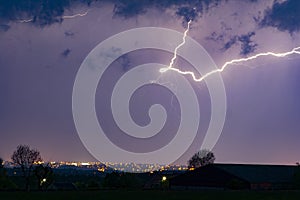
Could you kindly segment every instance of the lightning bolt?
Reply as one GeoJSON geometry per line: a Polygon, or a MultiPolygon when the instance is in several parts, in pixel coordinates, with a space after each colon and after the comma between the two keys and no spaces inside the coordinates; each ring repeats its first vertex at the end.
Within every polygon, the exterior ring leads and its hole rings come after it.
{"type": "Polygon", "coordinates": [[[63,19],[72,19],[73,18],[86,16],[88,13],[88,11],[86,11],[86,12],[73,15],[67,16],[62,16],[63,19]]]}
{"type": "Polygon", "coordinates": [[[190,25],[192,21],[190,20],[187,25],[187,29],[185,30],[183,35],[182,42],[175,48],[173,56],[168,67],[166,68],[162,68],[161,67],[160,72],[165,72],[169,70],[173,70],[174,69],[173,66],[175,61],[177,57],[177,52],[179,48],[185,44],[187,35],[189,30],[190,30],[190,25]]]}
{"type": "MultiPolygon", "coordinates": [[[[83,13],[79,13],[74,15],[66,15],[62,16],[62,19],[71,19],[73,18],[86,16],[89,12],[89,10],[87,10],[87,11],[83,13]]],[[[33,21],[33,18],[29,19],[18,20],[17,22],[20,23],[28,23],[33,21]]]]}
{"type": "Polygon", "coordinates": [[[32,17],[31,19],[27,19],[19,20],[16,22],[23,23],[27,23],[33,21],[32,17]]]}
{"type": "Polygon", "coordinates": [[[196,82],[200,82],[204,80],[206,78],[214,74],[223,72],[228,66],[237,64],[256,59],[260,57],[268,56],[279,57],[285,57],[294,54],[300,54],[300,46],[292,49],[292,50],[285,52],[278,53],[272,52],[259,53],[250,57],[237,59],[234,59],[230,61],[225,62],[225,63],[221,68],[214,70],[211,71],[205,74],[198,78],[196,76],[194,72],[190,71],[181,71],[180,69],[176,68],[173,67],[175,61],[177,57],[177,52],[179,48],[185,44],[188,31],[189,31],[191,21],[188,21],[188,26],[184,33],[182,42],[175,48],[173,57],[168,67],[162,68],[159,71],[162,73],[169,71],[169,70],[174,71],[180,74],[185,75],[190,75],[193,79],[196,82]]]}

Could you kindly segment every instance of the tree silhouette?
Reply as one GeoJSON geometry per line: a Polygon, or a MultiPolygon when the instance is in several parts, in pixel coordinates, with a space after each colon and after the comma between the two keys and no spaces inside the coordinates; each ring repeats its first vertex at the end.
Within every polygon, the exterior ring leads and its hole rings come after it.
{"type": "Polygon", "coordinates": [[[53,172],[52,168],[48,165],[45,166],[41,164],[37,166],[36,166],[34,170],[34,173],[38,181],[38,186],[39,190],[44,190],[48,188],[53,181],[53,172]]]}
{"type": "Polygon", "coordinates": [[[40,155],[40,152],[35,149],[29,149],[31,148],[27,145],[20,145],[16,148],[18,149],[12,153],[14,154],[11,157],[11,158],[14,163],[15,164],[21,168],[22,173],[25,180],[25,188],[28,192],[29,189],[29,186],[30,178],[33,166],[35,162],[43,161],[40,155]]]}
{"type": "Polygon", "coordinates": [[[203,149],[193,155],[188,162],[188,167],[191,168],[198,168],[209,164],[213,164],[215,160],[215,158],[214,154],[210,150],[204,149],[203,149]]]}

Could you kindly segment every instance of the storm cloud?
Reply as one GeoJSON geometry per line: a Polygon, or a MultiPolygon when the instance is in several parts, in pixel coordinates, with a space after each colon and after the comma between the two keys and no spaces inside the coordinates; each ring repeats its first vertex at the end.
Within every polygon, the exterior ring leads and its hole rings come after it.
{"type": "Polygon", "coordinates": [[[300,1],[298,0],[288,0],[281,3],[277,2],[274,3],[273,6],[265,11],[265,15],[263,19],[261,20],[260,25],[263,27],[269,26],[274,27],[281,31],[287,31],[291,33],[300,31],[300,1]]]}
{"type": "Polygon", "coordinates": [[[214,32],[208,37],[206,39],[214,41],[218,43],[223,43],[223,47],[220,49],[223,51],[225,51],[233,47],[234,46],[239,45],[240,47],[240,55],[245,56],[254,52],[255,51],[258,44],[255,43],[252,39],[253,35],[254,37],[256,32],[252,31],[245,34],[239,35],[235,35],[226,40],[226,36],[221,34],[218,35],[216,32],[214,32]]]}
{"type": "Polygon", "coordinates": [[[150,9],[154,8],[163,11],[167,9],[172,9],[175,11],[175,15],[182,18],[184,23],[190,20],[195,20],[211,7],[218,5],[222,0],[214,0],[210,1],[204,0],[194,1],[180,0],[176,1],[170,0],[165,1],[155,0],[141,0],[143,1],[135,0],[130,1],[120,0],[105,0],[101,1],[93,0],[75,0],[71,1],[67,0],[54,1],[40,0],[14,0],[8,1],[4,0],[0,0],[0,19],[8,22],[11,21],[18,21],[26,19],[33,24],[42,27],[56,23],[62,23],[65,11],[75,5],[81,4],[89,7],[93,3],[99,2],[102,3],[110,3],[114,5],[114,16],[118,17],[122,17],[126,19],[144,14],[150,9]]]}

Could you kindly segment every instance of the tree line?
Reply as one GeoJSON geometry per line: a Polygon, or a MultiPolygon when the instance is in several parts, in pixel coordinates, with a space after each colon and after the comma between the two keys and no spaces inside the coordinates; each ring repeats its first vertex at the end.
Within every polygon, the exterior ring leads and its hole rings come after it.
{"type": "MultiPolygon", "coordinates": [[[[38,185],[38,189],[41,190],[46,189],[53,181],[53,171],[50,165],[42,162],[43,160],[39,151],[27,145],[19,145],[16,150],[12,153],[11,159],[15,166],[16,166],[20,169],[24,183],[24,189],[29,192],[30,188],[30,181],[32,176],[34,175],[36,179],[38,185]]],[[[193,155],[188,161],[188,166],[190,170],[201,167],[206,165],[211,164],[215,161],[215,156],[211,151],[207,150],[201,150],[193,155]]],[[[7,180],[6,172],[3,165],[3,159],[0,158],[0,189],[3,188],[8,187],[7,185],[12,184],[9,180],[7,180]],[[6,185],[1,186],[1,182],[6,182],[6,185]]],[[[116,174],[112,174],[104,180],[107,184],[112,177],[120,177],[116,176],[112,176],[116,174]]],[[[123,176],[127,178],[127,176],[123,176]]]]}

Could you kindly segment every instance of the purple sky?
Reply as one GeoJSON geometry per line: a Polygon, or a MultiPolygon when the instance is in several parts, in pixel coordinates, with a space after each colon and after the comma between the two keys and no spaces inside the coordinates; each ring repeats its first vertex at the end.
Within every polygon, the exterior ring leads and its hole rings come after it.
{"type": "MultiPolygon", "coordinates": [[[[172,29],[183,32],[184,18],[176,13],[181,5],[175,5],[161,9],[151,6],[140,14],[130,15],[115,14],[115,3],[93,3],[89,6],[81,4],[71,5],[62,15],[67,16],[88,11],[87,15],[43,26],[37,26],[34,22],[22,23],[17,20],[0,19],[0,156],[7,161],[18,144],[28,144],[40,151],[44,160],[93,161],[95,160],[84,147],[79,138],[74,125],[72,113],[72,91],[76,74],[81,64],[90,51],[100,42],[113,35],[132,28],[153,26],[172,29]]],[[[213,150],[218,162],[249,163],[271,163],[294,164],[299,160],[300,142],[300,54],[283,58],[265,57],[239,65],[231,66],[222,73],[227,97],[227,116],[222,134],[213,150]]],[[[291,1],[278,1],[275,7],[273,1],[233,1],[222,1],[206,10],[192,22],[189,35],[203,46],[219,67],[229,60],[253,55],[257,53],[269,51],[284,52],[300,45],[300,26],[282,22],[285,15],[289,15],[288,9],[291,1]],[[280,12],[281,18],[271,12],[277,9],[282,9],[287,12],[280,12]]],[[[153,88],[148,86],[137,91],[132,101],[133,105],[131,109],[133,118],[140,124],[147,124],[147,109],[151,103],[158,101],[171,113],[170,124],[165,131],[171,135],[177,126],[178,104],[168,105],[172,96],[161,87],[153,88]]],[[[103,84],[97,90],[96,99],[110,93],[111,81],[122,73],[140,64],[154,61],[169,64],[172,54],[156,50],[141,50],[130,54],[112,65],[103,84]]],[[[192,83],[200,103],[201,121],[197,138],[191,147],[177,162],[185,164],[189,157],[199,149],[210,118],[210,103],[208,91],[204,83],[192,83]]],[[[103,105],[97,99],[97,111],[101,112],[103,105]]],[[[187,63],[180,59],[175,66],[179,67],[187,63]]],[[[102,117],[109,116],[109,113],[101,113],[102,117]]],[[[25,16],[17,19],[29,19],[25,16]]],[[[108,127],[114,123],[108,123],[108,127]]]]}

